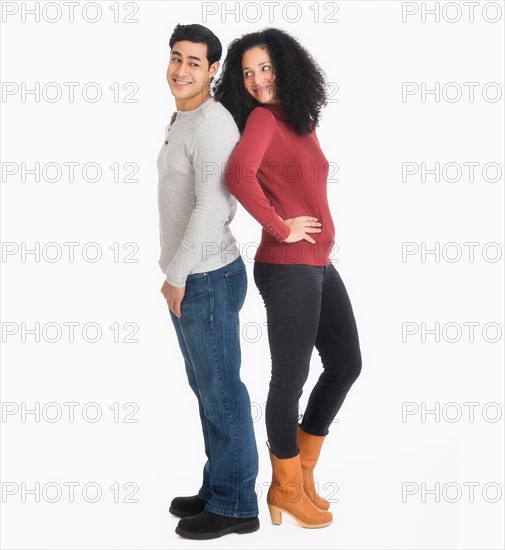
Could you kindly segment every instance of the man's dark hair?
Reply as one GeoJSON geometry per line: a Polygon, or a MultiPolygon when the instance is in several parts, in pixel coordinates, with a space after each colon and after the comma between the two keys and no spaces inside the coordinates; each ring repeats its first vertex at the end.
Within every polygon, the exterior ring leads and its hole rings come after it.
{"type": "Polygon", "coordinates": [[[216,35],[205,26],[198,24],[183,25],[179,24],[175,27],[170,39],[169,44],[171,50],[175,42],[187,40],[186,41],[197,43],[205,43],[207,46],[207,59],[210,67],[213,63],[220,60],[222,53],[222,46],[220,41],[216,35]]]}

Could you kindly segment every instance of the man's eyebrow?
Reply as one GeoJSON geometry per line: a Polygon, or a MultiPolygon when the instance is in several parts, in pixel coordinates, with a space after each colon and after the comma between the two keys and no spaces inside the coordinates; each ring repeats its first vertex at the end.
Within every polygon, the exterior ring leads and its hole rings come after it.
{"type": "MultiPolygon", "coordinates": [[[[191,55],[186,56],[190,59],[193,59],[198,61],[201,62],[201,60],[199,57],[191,55]]],[[[178,55],[182,57],[184,56],[179,52],[175,50],[171,51],[172,55],[178,55]]]]}

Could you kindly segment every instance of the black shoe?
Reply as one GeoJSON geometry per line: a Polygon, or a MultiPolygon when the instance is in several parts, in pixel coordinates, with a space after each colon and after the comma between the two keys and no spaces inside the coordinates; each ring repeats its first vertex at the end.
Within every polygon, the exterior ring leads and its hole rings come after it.
{"type": "Polygon", "coordinates": [[[251,533],[258,530],[260,526],[258,517],[238,518],[220,515],[204,510],[204,511],[192,517],[188,517],[180,520],[175,530],[178,535],[185,538],[203,540],[217,538],[229,533],[236,532],[240,534],[251,533]]]}
{"type": "Polygon", "coordinates": [[[177,497],[172,500],[169,510],[169,512],[178,517],[183,518],[191,516],[198,514],[204,510],[206,505],[208,501],[199,497],[198,494],[194,496],[186,497],[177,497]]]}

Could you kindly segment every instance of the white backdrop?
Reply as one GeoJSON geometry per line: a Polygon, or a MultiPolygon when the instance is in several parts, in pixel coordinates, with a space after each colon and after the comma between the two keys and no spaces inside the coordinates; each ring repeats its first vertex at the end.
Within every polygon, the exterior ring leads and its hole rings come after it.
{"type": "MultiPolygon", "coordinates": [[[[503,549],[503,300],[504,2],[301,1],[295,2],[138,1],[134,2],[74,2],[74,13],[67,2],[3,2],[1,27],[2,283],[1,547],[7,549],[122,549],[207,548],[503,549]],[[224,48],[240,34],[275,25],[293,34],[310,50],[327,74],[333,101],[325,108],[318,133],[326,157],[338,168],[328,185],[338,251],[332,258],[349,292],[358,325],[364,366],[325,442],[316,475],[321,494],[333,502],[334,523],[326,529],[304,530],[286,515],[281,527],[271,525],[265,500],[271,472],[265,440],[264,411],[270,368],[264,308],[252,277],[253,258],[261,227],[240,207],[232,227],[241,245],[250,281],[242,316],[242,375],[251,395],[261,465],[257,485],[262,529],[247,536],[232,535],[202,543],[180,539],[174,532],[178,519],[168,514],[169,501],[176,495],[193,494],[199,486],[204,457],[196,401],[189,388],[171,320],[160,287],[156,159],[174,104],[165,79],[170,36],[176,24],[203,23],[219,36],[224,48]]],[[[301,409],[321,369],[315,351],[301,409]]]]}

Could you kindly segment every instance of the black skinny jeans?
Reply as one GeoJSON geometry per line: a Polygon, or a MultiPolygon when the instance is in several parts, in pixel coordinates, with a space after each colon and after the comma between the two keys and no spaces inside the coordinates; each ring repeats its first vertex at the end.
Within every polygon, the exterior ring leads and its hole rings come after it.
{"type": "Polygon", "coordinates": [[[271,451],[280,458],[290,458],[298,454],[297,433],[299,402],[305,382],[308,376],[312,352],[315,345],[321,358],[323,370],[309,397],[308,402],[301,424],[303,430],[314,435],[326,435],[350,388],[361,372],[361,355],[357,328],[350,300],[342,279],[332,263],[325,266],[315,266],[304,264],[271,264],[256,261],[254,265],[254,280],[266,307],[268,333],[272,363],[269,389],[266,407],[266,428],[271,451]]]}

